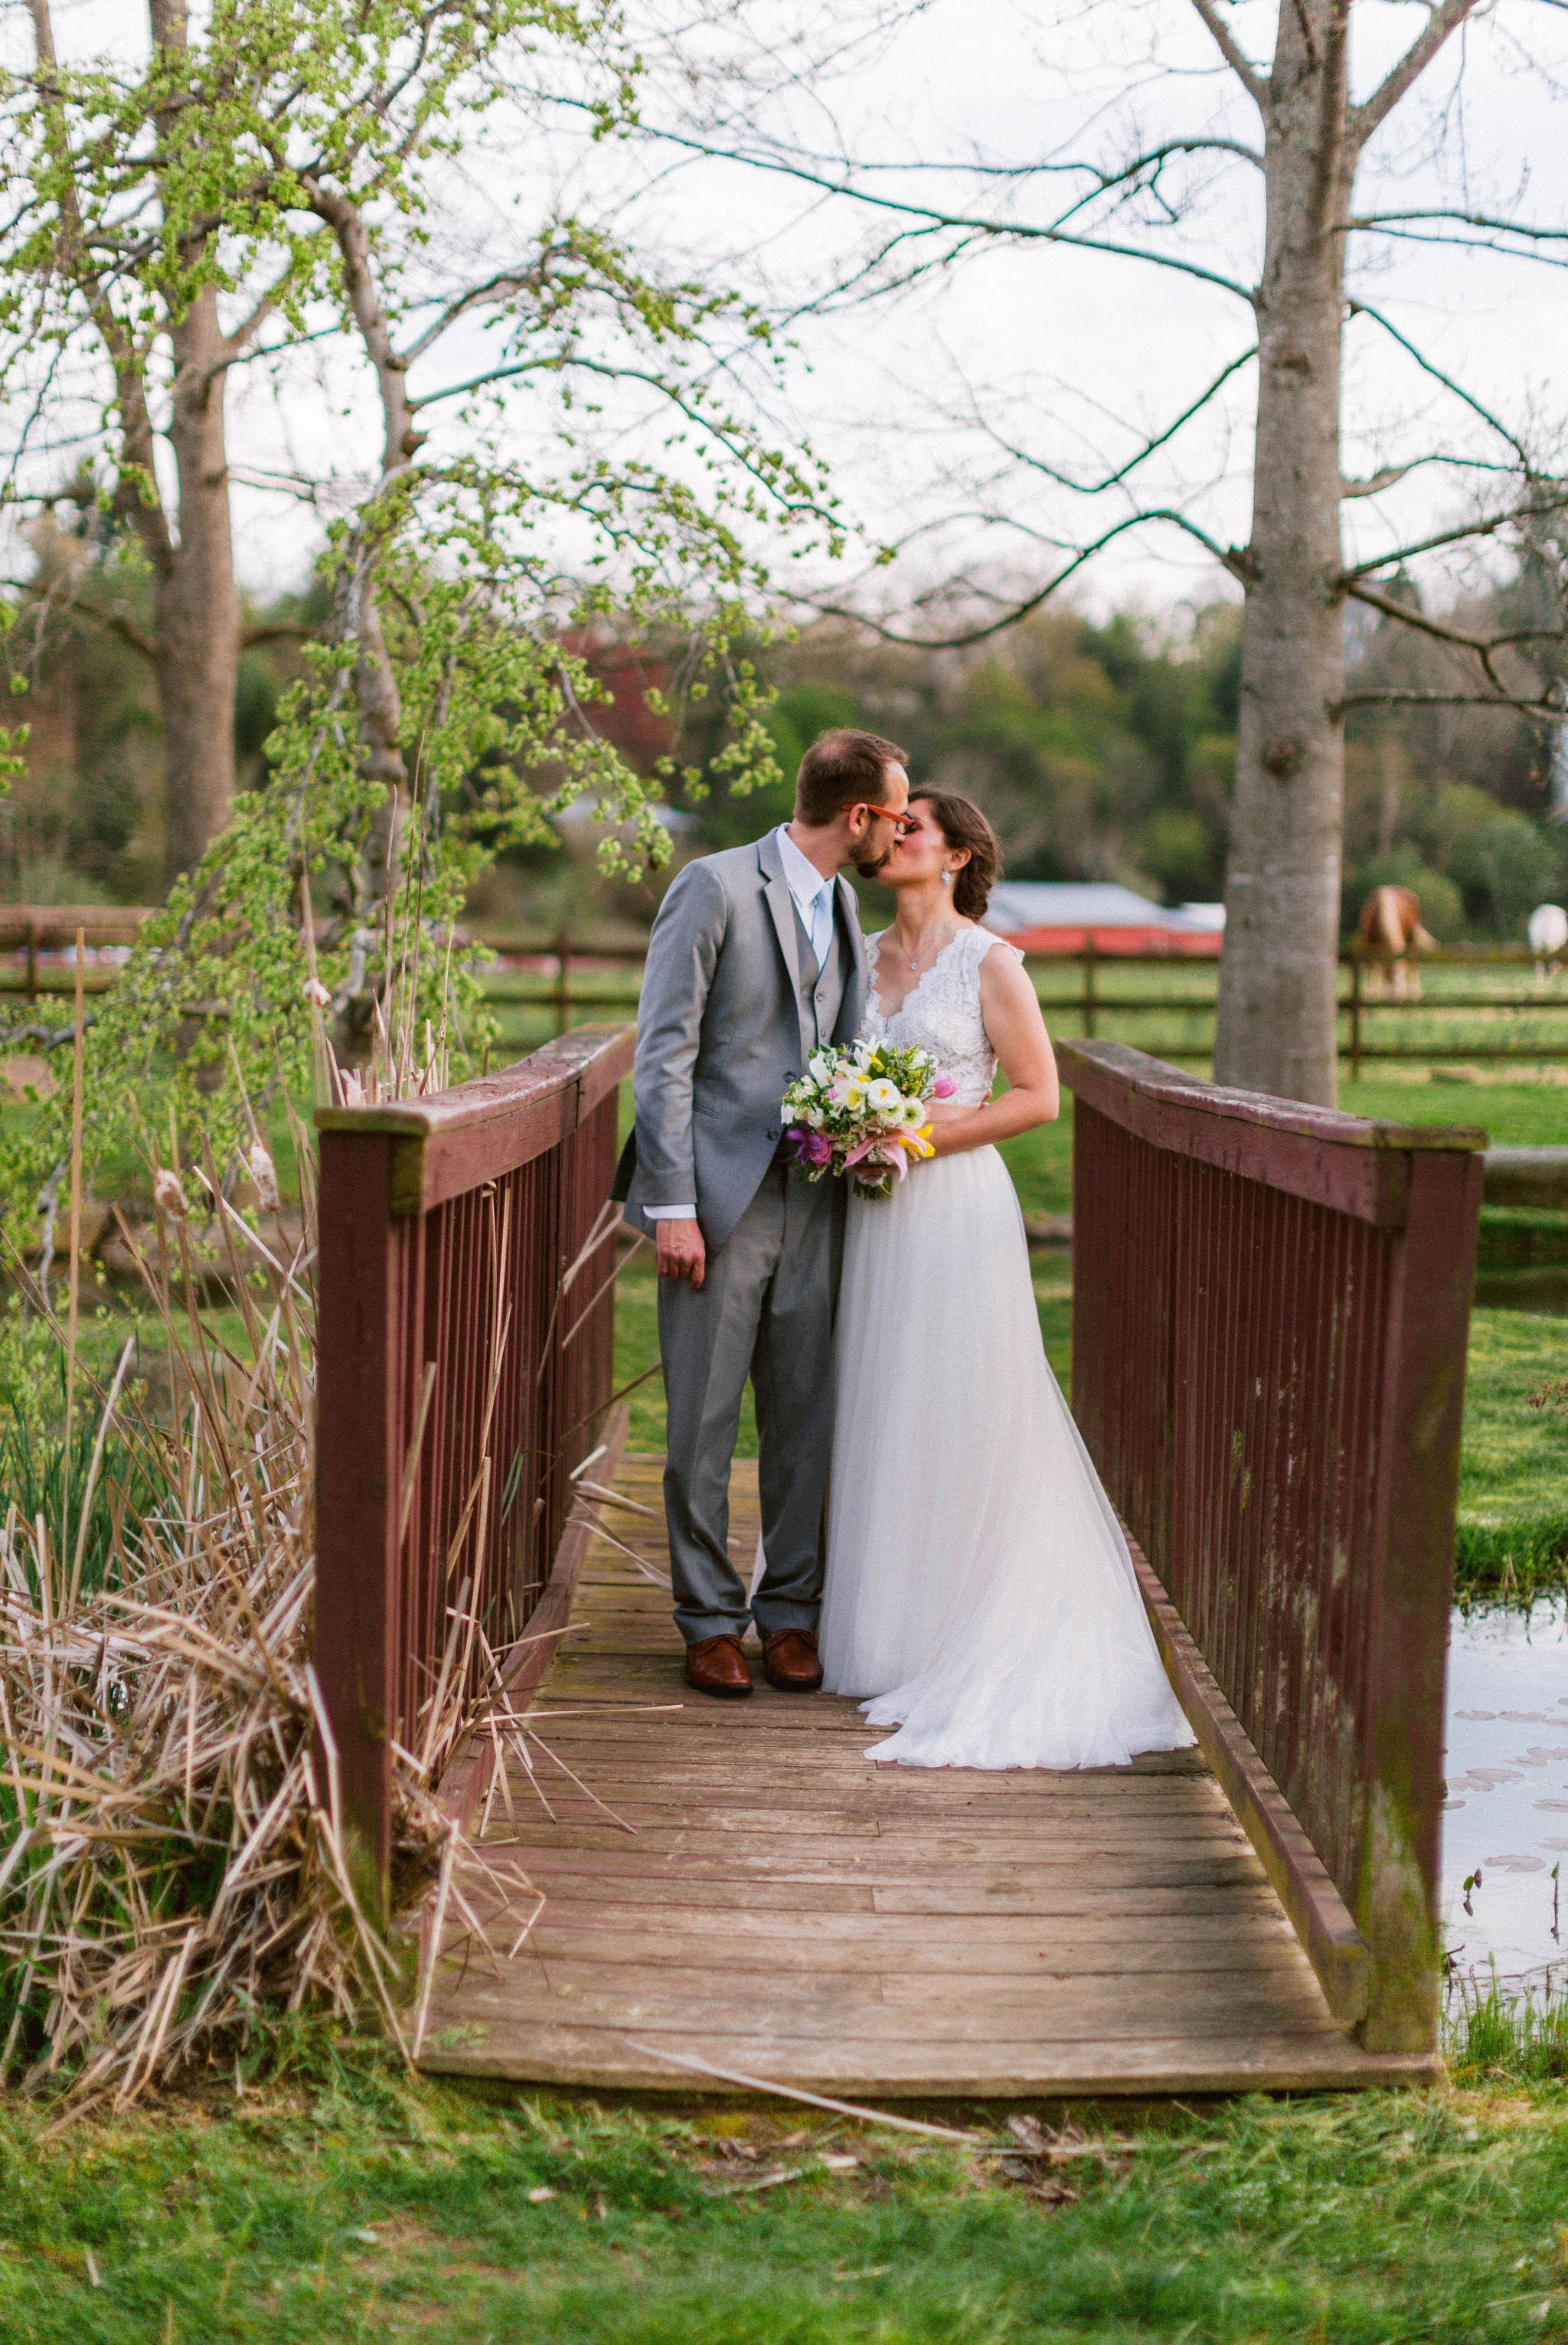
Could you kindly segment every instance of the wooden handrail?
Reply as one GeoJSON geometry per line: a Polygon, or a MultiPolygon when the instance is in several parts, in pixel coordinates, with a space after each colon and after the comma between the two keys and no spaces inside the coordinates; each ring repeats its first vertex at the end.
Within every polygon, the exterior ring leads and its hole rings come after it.
{"type": "Polygon", "coordinates": [[[1204,1748],[1291,1915],[1334,2010],[1375,2050],[1425,2051],[1436,2044],[1440,1945],[1437,1903],[1447,1638],[1467,1331],[1486,1134],[1383,1123],[1214,1087],[1123,1045],[1063,1043],[1062,1074],[1074,1093],[1073,1411],[1133,1539],[1156,1636],[1204,1748]]]}

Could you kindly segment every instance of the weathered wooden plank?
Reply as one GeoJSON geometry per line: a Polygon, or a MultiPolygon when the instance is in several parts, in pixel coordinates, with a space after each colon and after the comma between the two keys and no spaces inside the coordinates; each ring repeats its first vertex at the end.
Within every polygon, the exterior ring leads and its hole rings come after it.
{"type": "Polygon", "coordinates": [[[562,2023],[561,2003],[571,2003],[570,2024],[578,2028],[636,2033],[639,2027],[706,2044],[746,2032],[762,2037],[779,2033],[831,2043],[848,2035],[868,2044],[901,2044],[914,2030],[937,2029],[947,2050],[983,2049],[1001,2036],[1042,2035],[1059,2046],[1074,2044],[1105,2046],[1157,2034],[1170,2041],[1288,2026],[1306,2038],[1342,2035],[1307,1980],[1147,1977],[1134,1991],[1119,1981],[1097,1995],[1087,1979],[1034,1983],[1023,1994],[953,1996],[929,1977],[900,1982],[834,1974],[790,1974],[727,1985],[721,1971],[584,1967],[551,1966],[546,1979],[535,1966],[520,1964],[515,1980],[475,1982],[463,1996],[464,2015],[472,2022],[499,2021],[510,2028],[552,2028],[562,2023]],[[898,2001],[883,2000],[883,1984],[898,2001]]]}
{"type": "MultiPolygon", "coordinates": [[[[904,2041],[869,2043],[849,2036],[834,2041],[751,2035],[709,2042],[698,2056],[732,2070],[823,2092],[918,2100],[952,2096],[984,2099],[1064,2095],[1076,2098],[1343,2089],[1429,2083],[1441,2075],[1436,2056],[1365,2055],[1348,2035],[1217,2034],[1198,2042],[1157,2037],[1088,2046],[999,2039],[983,2048],[948,2045],[915,2029],[904,2041]]],[[[560,2025],[545,2040],[537,2033],[493,2024],[483,2036],[428,2045],[421,2064],[434,2073],[514,2077],[611,2091],[700,2091],[703,2076],[610,2032],[560,2025]]],[[[668,2050],[688,2059],[694,2049],[686,2040],[668,2038],[668,2050]]],[[[708,2088],[724,2094],[734,2088],[717,2079],[708,2088]]]]}
{"type": "Polygon", "coordinates": [[[812,1946],[821,1946],[824,1961],[839,1961],[838,1946],[889,1946],[902,1964],[930,1950],[934,1962],[1014,1948],[1031,1963],[1082,1945],[1114,1956],[1114,1967],[1143,1967],[1166,1946],[1217,1958],[1236,1946],[1285,1945],[1298,1959],[1302,1949],[1265,1883],[1248,1890],[1199,1891],[1182,1903],[1162,1889],[1157,1938],[1121,1907],[1087,1896],[1072,1914],[989,1914],[983,1934],[957,1914],[877,1914],[868,1894],[789,1911],[789,1919],[723,1887],[688,1891],[666,1883],[673,1893],[656,1901],[646,1884],[606,1883],[565,1873],[554,1879],[536,1934],[543,1944],[557,1934],[637,1930],[653,1944],[715,1934],[736,1963],[789,1946],[806,1960],[812,1946]]]}
{"type": "Polygon", "coordinates": [[[1219,1851],[1211,1844],[1166,1851],[1163,1837],[1152,1832],[1145,1850],[1097,1850],[1090,1840],[1060,1846],[1053,1841],[1011,1841],[991,1855],[970,1841],[929,1852],[919,1862],[884,1853],[875,1825],[796,1835],[814,1842],[811,1856],[778,1853],[736,1833],[732,1846],[715,1833],[647,1827],[631,1842],[627,1834],[585,1824],[530,1823],[508,1832],[503,1843],[529,1862],[535,1850],[582,1849],[610,1872],[645,1872],[651,1857],[680,1857],[687,1879],[708,1873],[822,1873],[833,1879],[857,1867],[850,1857],[821,1856],[818,1850],[852,1843],[866,1851],[860,1863],[903,1881],[912,1872],[933,1882],[1002,1877],[993,1894],[1008,1894],[1008,1884],[1073,1877],[1097,1888],[1145,1885],[1173,1888],[1183,1881],[1257,1881],[1262,1867],[1250,1845],[1219,1851]]]}
{"type": "MultiPolygon", "coordinates": [[[[590,1862],[571,1863],[534,1853],[527,1866],[530,1879],[548,1896],[579,1896],[596,1887],[618,1902],[638,1902],[650,1908],[701,1906],[817,1913],[850,1911],[884,1914],[983,1915],[987,1923],[1009,1915],[1033,1915],[1033,1928],[1107,1913],[1104,1893],[1060,1882],[1046,1894],[1022,1890],[1005,1899],[949,1886],[941,1893],[928,1885],[901,1889],[853,1881],[821,1881],[757,1873],[739,1879],[711,1876],[696,1881],[662,1869],[609,1876],[590,1862]],[[931,1903],[940,1893],[947,1903],[931,1903]]],[[[1113,1910],[1128,1925],[1159,1924],[1174,1914],[1203,1915],[1222,1930],[1233,1911],[1278,1912],[1278,1903],[1260,1872],[1257,1880],[1216,1889],[1187,1883],[1176,1888],[1145,1886],[1119,1893],[1113,1910]]]]}
{"type": "MultiPolygon", "coordinates": [[[[826,1934],[820,1924],[843,1922],[844,1916],[799,1915],[788,1932],[740,1930],[734,1911],[659,1916],[657,1929],[645,1909],[623,1909],[636,1918],[606,1927],[606,1910],[551,1899],[548,1918],[535,1925],[528,1952],[541,1962],[626,1963],[680,1969],[695,1961],[715,1964],[727,1973],[772,1969],[879,1974],[894,1962],[905,1974],[967,1982],[1001,1977],[1142,1977],[1149,1973],[1149,1950],[1130,1946],[1125,1923],[1096,1929],[1092,1919],[1080,1920],[1066,1939],[1058,1922],[1033,1927],[1029,1938],[999,1938],[989,1928],[979,1944],[972,1934],[935,1935],[924,1931],[891,1936],[894,1917],[879,1916],[826,1934]]],[[[1297,1944],[1260,1919],[1248,1929],[1230,1925],[1219,1933],[1207,1922],[1178,1942],[1161,1944],[1158,1960],[1165,1975],[1256,1974],[1282,1970],[1299,1975],[1301,1957],[1297,1944]]]]}

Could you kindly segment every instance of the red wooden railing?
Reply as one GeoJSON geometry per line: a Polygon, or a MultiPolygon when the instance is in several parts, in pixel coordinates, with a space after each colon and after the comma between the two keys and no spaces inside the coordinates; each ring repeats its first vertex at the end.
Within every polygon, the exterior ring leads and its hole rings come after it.
{"type": "Polygon", "coordinates": [[[396,1105],[320,1110],[316,1666],[337,1751],[343,1816],[379,1901],[385,1900],[391,1849],[392,1742],[420,1756],[435,1716],[474,1690],[486,1664],[470,1617],[497,1653],[519,1636],[543,1588],[569,1511],[571,1469],[589,1450],[612,1389],[614,1219],[604,1214],[616,1163],[617,1086],[632,1064],[633,1028],[578,1028],[501,1074],[396,1105]],[[601,1222],[593,1256],[582,1253],[601,1222]]]}
{"type": "Polygon", "coordinates": [[[1115,1043],[1063,1043],[1063,1076],[1074,1093],[1073,1411],[1133,1538],[1166,1661],[1207,1755],[1275,1882],[1339,2016],[1356,2021],[1369,2049],[1425,2051],[1436,2043],[1440,1962],[1437,1903],[1447,1638],[1466,1343],[1485,1133],[1386,1124],[1216,1087],[1115,1043]]]}

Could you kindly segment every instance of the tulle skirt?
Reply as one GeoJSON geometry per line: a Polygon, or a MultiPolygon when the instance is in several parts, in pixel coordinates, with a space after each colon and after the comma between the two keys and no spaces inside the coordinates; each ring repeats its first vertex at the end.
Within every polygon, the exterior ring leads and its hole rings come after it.
{"type": "Polygon", "coordinates": [[[915,1167],[886,1203],[850,1199],[835,1346],[835,1412],[820,1646],[828,1690],[860,1698],[870,1723],[901,1730],[867,1752],[878,1761],[931,1767],[1077,1769],[1124,1763],[1135,1753],[1187,1747],[1194,1740],[1158,1659],[1125,1539],[1043,1350],[1019,1204],[1002,1158],[989,1146],[915,1167]]]}

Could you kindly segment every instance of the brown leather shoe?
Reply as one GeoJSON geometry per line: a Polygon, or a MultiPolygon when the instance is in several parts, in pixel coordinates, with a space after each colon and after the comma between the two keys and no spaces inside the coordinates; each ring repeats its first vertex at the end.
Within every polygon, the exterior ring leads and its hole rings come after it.
{"type": "Polygon", "coordinates": [[[715,1697],[735,1699],[748,1696],[754,1689],[738,1636],[723,1633],[688,1645],[687,1651],[687,1681],[692,1688],[715,1697]]]}
{"type": "Polygon", "coordinates": [[[818,1654],[816,1632],[801,1629],[785,1629],[768,1636],[764,1640],[765,1672],[769,1683],[780,1690],[804,1692],[820,1689],[824,1674],[818,1654]]]}

